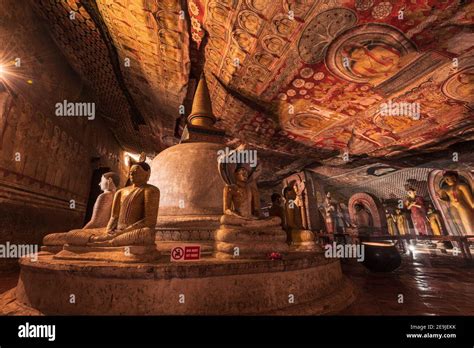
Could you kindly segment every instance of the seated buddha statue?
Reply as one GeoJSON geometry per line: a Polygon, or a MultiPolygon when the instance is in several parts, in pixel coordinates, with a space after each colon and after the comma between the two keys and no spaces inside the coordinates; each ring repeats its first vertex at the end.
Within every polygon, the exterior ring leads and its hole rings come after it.
{"type": "Polygon", "coordinates": [[[160,192],[158,188],[147,183],[151,172],[150,166],[144,162],[137,162],[131,165],[129,172],[129,177],[131,185],[118,190],[115,194],[113,202],[111,216],[107,225],[105,228],[101,228],[82,230],[75,230],[68,233],[66,238],[68,246],[93,246],[108,247],[137,245],[139,246],[154,245],[155,239],[155,228],[159,206],[160,192]]]}
{"type": "MultiPolygon", "coordinates": [[[[113,172],[109,172],[102,175],[99,185],[101,190],[103,191],[97,198],[93,208],[92,216],[90,220],[81,230],[87,230],[100,228],[104,228],[106,227],[110,217],[114,195],[119,185],[119,177],[117,173],[113,172]]],[[[43,244],[48,251],[52,247],[57,247],[62,246],[67,243],[67,238],[68,234],[78,230],[73,230],[69,232],[54,233],[46,235],[43,240],[43,244]]]]}
{"type": "Polygon", "coordinates": [[[249,171],[244,167],[240,167],[235,170],[235,174],[236,184],[226,185],[224,189],[223,199],[224,205],[224,214],[220,220],[221,224],[226,225],[249,226],[255,227],[258,226],[262,227],[269,226],[279,226],[281,223],[281,219],[276,216],[265,218],[260,218],[260,199],[257,187],[248,182],[249,176],[249,171]]]}
{"type": "Polygon", "coordinates": [[[281,219],[277,216],[273,216],[266,218],[260,218],[260,203],[258,190],[255,182],[249,181],[249,170],[242,166],[234,170],[234,183],[225,185],[223,196],[223,214],[220,219],[221,227],[216,231],[215,240],[216,258],[263,258],[268,257],[272,252],[281,253],[289,251],[286,242],[287,237],[281,226],[281,219]]]}

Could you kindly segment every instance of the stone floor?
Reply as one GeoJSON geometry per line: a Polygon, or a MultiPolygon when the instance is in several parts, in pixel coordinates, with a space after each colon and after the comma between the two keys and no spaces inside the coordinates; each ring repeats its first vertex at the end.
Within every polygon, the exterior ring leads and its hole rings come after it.
{"type": "Polygon", "coordinates": [[[339,314],[344,315],[474,315],[474,262],[469,265],[460,257],[421,254],[417,254],[413,260],[411,256],[403,256],[402,266],[392,273],[384,274],[369,272],[359,263],[353,260],[343,263],[343,271],[357,286],[360,292],[355,302],[339,314]],[[399,295],[403,295],[403,303],[398,303],[399,295]]]}
{"type": "MultiPolygon", "coordinates": [[[[467,265],[461,257],[419,254],[413,259],[409,256],[404,256],[402,266],[394,272],[386,274],[369,272],[357,261],[342,262],[343,271],[358,288],[358,296],[354,303],[338,314],[343,315],[474,315],[474,263],[467,265]],[[399,295],[403,295],[403,303],[399,303],[399,295]]],[[[0,275],[0,294],[16,286],[18,273],[0,275]]]]}

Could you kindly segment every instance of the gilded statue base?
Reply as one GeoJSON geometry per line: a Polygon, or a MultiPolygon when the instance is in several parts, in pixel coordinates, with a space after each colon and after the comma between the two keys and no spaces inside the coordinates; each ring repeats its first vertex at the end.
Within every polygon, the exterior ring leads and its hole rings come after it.
{"type": "Polygon", "coordinates": [[[289,247],[286,241],[287,237],[285,232],[279,227],[271,227],[262,229],[248,228],[240,228],[237,226],[231,226],[223,225],[215,232],[215,257],[221,259],[268,259],[271,253],[276,252],[281,254],[289,252],[289,247]]]}
{"type": "Polygon", "coordinates": [[[61,260],[99,261],[119,262],[130,263],[152,262],[157,260],[161,256],[155,245],[139,246],[106,247],[76,246],[65,245],[61,251],[53,256],[54,259],[61,260]]]}
{"type": "Polygon", "coordinates": [[[295,230],[290,231],[290,240],[291,238],[290,249],[291,251],[304,252],[322,252],[322,248],[315,242],[315,236],[313,232],[309,230],[299,230],[293,229],[295,230]]]}

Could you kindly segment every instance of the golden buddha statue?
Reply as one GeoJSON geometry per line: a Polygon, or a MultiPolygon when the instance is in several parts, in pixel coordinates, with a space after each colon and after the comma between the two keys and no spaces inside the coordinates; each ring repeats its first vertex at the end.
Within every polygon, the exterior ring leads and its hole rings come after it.
{"type": "Polygon", "coordinates": [[[287,240],[290,244],[292,250],[299,251],[314,251],[318,249],[314,241],[315,237],[313,232],[305,228],[307,225],[304,214],[304,200],[303,195],[305,191],[305,184],[304,180],[289,186],[285,187],[284,191],[285,201],[285,220],[286,222],[285,229],[288,235],[287,240]]]}
{"type": "Polygon", "coordinates": [[[427,213],[427,218],[429,222],[434,235],[439,236],[443,235],[442,230],[443,232],[442,228],[441,219],[438,212],[430,205],[428,208],[427,213]]]}
{"type": "Polygon", "coordinates": [[[446,186],[437,190],[438,197],[442,200],[448,202],[453,221],[461,228],[463,234],[474,234],[474,201],[471,189],[467,184],[460,182],[458,173],[453,171],[448,171],[444,173],[441,185],[446,182],[446,186]]]}
{"type": "Polygon", "coordinates": [[[260,218],[260,200],[258,191],[255,185],[251,185],[249,182],[249,171],[244,167],[238,167],[235,171],[236,184],[226,185],[224,189],[223,199],[224,205],[224,214],[221,218],[220,222],[225,225],[254,226],[276,226],[281,224],[281,219],[275,216],[264,219],[260,218]]]}
{"type": "Polygon", "coordinates": [[[232,177],[229,176],[229,171],[225,162],[220,160],[219,169],[222,177],[226,184],[223,191],[223,214],[220,220],[221,226],[216,232],[215,257],[220,258],[262,258],[267,257],[274,252],[280,253],[288,251],[287,238],[286,234],[281,227],[281,220],[277,215],[266,218],[260,218],[260,200],[255,178],[245,166],[237,166],[232,177]]]}
{"type": "Polygon", "coordinates": [[[131,165],[129,172],[129,177],[131,185],[121,189],[116,192],[114,198],[111,216],[106,228],[101,228],[71,231],[67,236],[67,244],[71,246],[90,246],[105,247],[139,245],[154,245],[155,241],[155,227],[158,213],[160,194],[159,189],[154,186],[147,183],[151,172],[149,165],[144,162],[137,162],[131,165]]]}
{"type": "Polygon", "coordinates": [[[398,234],[397,227],[395,222],[395,218],[392,213],[391,213],[387,210],[385,210],[386,217],[387,223],[388,233],[393,236],[398,234]]]}
{"type": "Polygon", "coordinates": [[[395,220],[399,234],[401,235],[405,235],[409,234],[408,223],[406,218],[404,214],[401,209],[396,209],[395,212],[395,220]]]}
{"type": "Polygon", "coordinates": [[[301,208],[300,200],[298,200],[294,187],[289,186],[284,188],[283,192],[285,200],[285,219],[286,223],[285,227],[287,230],[296,229],[302,229],[303,227],[302,223],[301,208]]]}
{"type": "MultiPolygon", "coordinates": [[[[102,175],[101,180],[99,184],[100,188],[103,192],[98,196],[94,205],[91,219],[81,230],[85,230],[105,228],[110,218],[113,200],[116,191],[120,181],[118,175],[114,172],[109,172],[102,175]]],[[[54,233],[46,235],[43,240],[44,250],[49,251],[53,251],[54,247],[62,246],[67,243],[67,238],[68,234],[78,230],[73,230],[69,232],[54,233]]]]}

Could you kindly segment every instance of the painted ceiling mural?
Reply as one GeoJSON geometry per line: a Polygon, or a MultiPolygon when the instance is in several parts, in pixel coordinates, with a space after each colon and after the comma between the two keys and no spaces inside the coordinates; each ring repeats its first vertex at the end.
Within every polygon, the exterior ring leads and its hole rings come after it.
{"type": "Polygon", "coordinates": [[[218,126],[226,130],[230,144],[245,142],[275,156],[286,158],[304,155],[310,161],[338,159],[345,153],[354,158],[365,156],[377,158],[396,156],[413,150],[430,151],[455,142],[474,138],[474,28],[474,2],[454,0],[159,0],[132,1],[128,0],[78,0],[56,1],[39,0],[33,3],[48,21],[50,31],[72,66],[99,95],[105,118],[123,144],[133,148],[156,152],[171,144],[164,140],[173,137],[180,107],[191,91],[191,84],[202,67],[207,78],[218,126]],[[410,117],[383,113],[383,105],[417,105],[410,117]],[[66,14],[76,10],[80,20],[71,24],[66,14]]]}
{"type": "Polygon", "coordinates": [[[435,144],[443,139],[457,139],[473,129],[472,96],[472,76],[474,38],[472,28],[474,12],[474,5],[457,1],[384,1],[368,0],[346,1],[214,1],[192,0],[187,3],[200,15],[193,18],[210,34],[206,55],[207,70],[218,78],[212,85],[215,112],[222,117],[226,129],[232,129],[234,135],[291,152],[302,151],[296,147],[285,148],[285,143],[299,143],[316,149],[346,151],[353,155],[367,154],[375,156],[395,155],[403,151],[435,144]],[[380,105],[389,100],[395,103],[419,103],[420,117],[380,116],[380,105]],[[222,88],[222,82],[242,95],[269,105],[269,112],[256,111],[237,101],[227,88],[222,88]]]}

